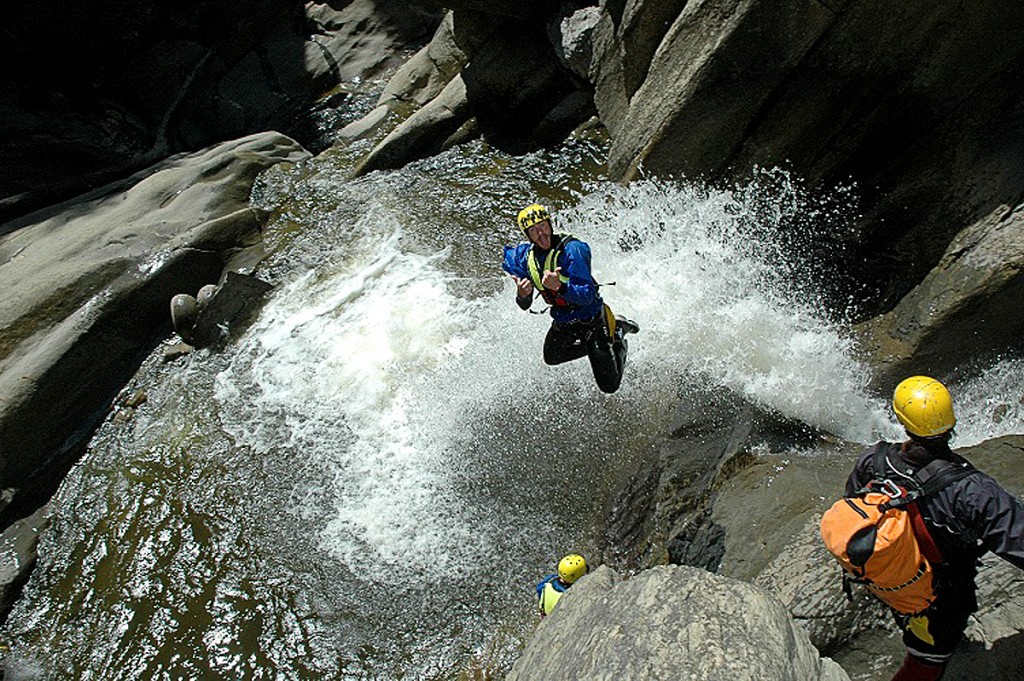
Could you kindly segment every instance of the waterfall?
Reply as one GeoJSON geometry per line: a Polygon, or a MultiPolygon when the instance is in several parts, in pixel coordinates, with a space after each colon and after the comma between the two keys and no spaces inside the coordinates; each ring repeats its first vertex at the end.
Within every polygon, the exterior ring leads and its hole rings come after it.
{"type": "MultiPolygon", "coordinates": [[[[716,189],[694,183],[641,180],[625,186],[604,181],[587,166],[588,148],[570,145],[558,155],[546,152],[515,159],[478,148],[460,149],[404,169],[350,181],[330,153],[300,168],[270,172],[255,199],[278,214],[266,236],[272,255],[261,274],[278,284],[257,319],[225,349],[196,352],[179,367],[149,361],[136,381],[149,390],[149,401],[129,424],[107,422],[56,498],[54,525],[44,538],[39,567],[3,634],[20,646],[19,668],[86,678],[193,676],[376,678],[451,678],[461,672],[505,670],[536,622],[531,588],[565,552],[597,553],[604,506],[632,463],[656,448],[687,389],[723,387],[770,412],[844,439],[863,443],[900,436],[884,396],[870,392],[867,368],[856,361],[844,317],[827,311],[812,282],[794,277],[794,241],[779,236],[802,207],[797,189],[778,178],[759,191],[716,189]],[[557,227],[589,242],[602,295],[617,313],[638,321],[622,388],[612,396],[598,392],[585,360],[548,368],[540,358],[548,317],[522,313],[513,302],[514,286],[498,269],[501,244],[516,238],[510,216],[535,199],[553,207],[557,227]]],[[[1020,430],[1022,362],[1004,361],[955,390],[965,444],[1020,430]]]]}

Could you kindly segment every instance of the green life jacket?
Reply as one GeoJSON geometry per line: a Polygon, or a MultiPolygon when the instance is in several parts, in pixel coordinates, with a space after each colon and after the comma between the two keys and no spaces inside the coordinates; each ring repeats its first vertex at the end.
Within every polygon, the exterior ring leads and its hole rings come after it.
{"type": "Polygon", "coordinates": [[[543,615],[549,615],[554,608],[564,592],[556,590],[553,584],[554,580],[545,583],[539,602],[540,608],[543,615]]]}
{"type": "MultiPolygon", "coordinates": [[[[576,238],[570,234],[559,233],[551,235],[553,239],[558,238],[558,244],[549,250],[542,266],[536,259],[535,249],[531,249],[527,258],[527,266],[531,281],[546,303],[553,306],[562,307],[569,307],[573,305],[557,292],[546,289],[543,285],[543,272],[548,271],[554,271],[559,265],[559,261],[564,250],[565,245],[576,238]]],[[[559,275],[559,279],[563,284],[569,282],[569,276],[559,275]]]]}

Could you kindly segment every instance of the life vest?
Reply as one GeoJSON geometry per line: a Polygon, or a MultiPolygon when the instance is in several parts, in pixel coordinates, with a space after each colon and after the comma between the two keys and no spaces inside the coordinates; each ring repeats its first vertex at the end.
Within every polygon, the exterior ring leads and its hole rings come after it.
{"type": "MultiPolygon", "coordinates": [[[[542,266],[537,261],[534,248],[531,248],[527,255],[527,267],[530,278],[537,290],[548,305],[566,308],[574,306],[559,293],[545,288],[543,284],[543,272],[548,271],[554,271],[559,265],[559,260],[564,250],[565,245],[576,238],[570,234],[552,234],[553,239],[558,238],[558,244],[549,250],[542,266]]],[[[559,278],[563,284],[569,282],[569,277],[561,274],[559,278]]]]}
{"type": "Polygon", "coordinates": [[[554,608],[564,592],[566,588],[559,589],[556,585],[557,579],[552,579],[544,585],[539,601],[540,610],[544,616],[549,615],[554,608]]]}

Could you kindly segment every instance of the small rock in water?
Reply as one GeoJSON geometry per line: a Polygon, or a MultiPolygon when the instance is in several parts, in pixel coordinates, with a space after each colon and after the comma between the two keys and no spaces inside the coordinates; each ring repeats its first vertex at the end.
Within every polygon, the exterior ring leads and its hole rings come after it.
{"type": "Polygon", "coordinates": [[[170,306],[173,325],[177,333],[188,343],[192,337],[192,332],[199,314],[199,305],[196,298],[188,294],[178,294],[171,298],[170,306]]]}
{"type": "Polygon", "coordinates": [[[190,344],[183,342],[179,342],[165,346],[162,359],[163,363],[167,363],[178,359],[191,353],[194,348],[190,344]]]}
{"type": "Polygon", "coordinates": [[[202,287],[198,292],[196,299],[200,308],[204,307],[210,300],[216,292],[219,286],[213,284],[209,284],[202,287]]]}
{"type": "Polygon", "coordinates": [[[125,406],[133,409],[137,408],[148,400],[148,396],[145,390],[141,389],[138,389],[129,397],[125,401],[125,406]]]}

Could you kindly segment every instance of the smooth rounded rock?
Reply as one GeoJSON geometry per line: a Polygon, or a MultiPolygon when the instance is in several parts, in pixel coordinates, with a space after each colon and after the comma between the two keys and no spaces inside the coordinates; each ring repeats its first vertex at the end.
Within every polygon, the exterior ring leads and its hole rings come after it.
{"type": "Polygon", "coordinates": [[[215,294],[219,287],[213,284],[209,284],[202,287],[198,292],[196,298],[199,307],[202,308],[206,306],[215,294]]]}
{"type": "Polygon", "coordinates": [[[197,299],[189,294],[177,294],[171,300],[170,304],[172,321],[176,331],[184,340],[188,341],[191,337],[191,333],[199,313],[199,305],[197,299]]]}

